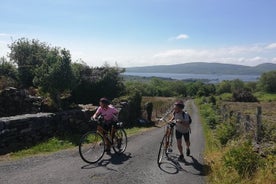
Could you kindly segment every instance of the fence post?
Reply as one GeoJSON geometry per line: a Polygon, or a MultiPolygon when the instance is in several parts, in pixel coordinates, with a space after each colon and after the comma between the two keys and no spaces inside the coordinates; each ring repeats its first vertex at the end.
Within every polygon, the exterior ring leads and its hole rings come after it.
{"type": "Polygon", "coordinates": [[[245,121],[244,126],[245,132],[249,132],[250,128],[251,121],[250,120],[250,116],[248,115],[245,116],[245,121]]]}
{"type": "Polygon", "coordinates": [[[262,109],[259,105],[256,110],[257,125],[256,130],[256,142],[259,143],[261,139],[262,120],[261,118],[262,114],[262,109]]]}

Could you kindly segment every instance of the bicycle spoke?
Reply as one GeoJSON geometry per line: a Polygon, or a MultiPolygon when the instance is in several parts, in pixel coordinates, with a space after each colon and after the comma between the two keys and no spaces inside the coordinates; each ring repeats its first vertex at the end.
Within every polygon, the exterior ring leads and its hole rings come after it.
{"type": "Polygon", "coordinates": [[[101,159],[104,153],[104,150],[105,146],[103,138],[99,133],[95,132],[87,132],[81,139],[81,141],[79,145],[79,152],[81,157],[85,162],[90,163],[95,163],[101,159]]]}
{"type": "Polygon", "coordinates": [[[116,131],[114,135],[113,142],[113,150],[117,153],[122,153],[126,150],[127,144],[127,137],[126,133],[124,129],[121,128],[117,130],[116,131]]]}

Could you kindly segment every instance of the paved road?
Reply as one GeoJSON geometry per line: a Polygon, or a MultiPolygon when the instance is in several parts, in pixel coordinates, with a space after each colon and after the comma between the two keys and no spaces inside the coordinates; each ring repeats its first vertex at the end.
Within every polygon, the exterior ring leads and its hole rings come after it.
{"type": "Polygon", "coordinates": [[[194,101],[188,101],[186,106],[188,111],[193,119],[191,139],[191,157],[185,157],[185,162],[180,162],[177,160],[178,154],[176,147],[171,155],[172,161],[166,160],[158,167],[156,159],[160,141],[163,135],[164,128],[155,128],[151,131],[149,131],[130,137],[128,146],[126,152],[122,155],[105,155],[99,163],[94,165],[88,165],[80,159],[77,149],[63,151],[53,154],[45,156],[38,156],[11,162],[4,162],[0,163],[0,183],[3,184],[62,184],[106,184],[110,183],[129,184],[157,184],[164,184],[168,183],[173,184],[188,183],[204,183],[205,178],[203,171],[202,153],[204,149],[204,140],[201,126],[199,122],[198,111],[193,102],[194,101]]]}

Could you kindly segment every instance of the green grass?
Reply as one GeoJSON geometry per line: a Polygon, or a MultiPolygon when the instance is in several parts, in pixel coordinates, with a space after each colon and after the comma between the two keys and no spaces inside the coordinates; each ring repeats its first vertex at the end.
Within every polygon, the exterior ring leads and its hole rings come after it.
{"type": "Polygon", "coordinates": [[[266,102],[276,101],[276,94],[272,94],[266,93],[258,92],[253,95],[256,96],[259,101],[266,102]]]}
{"type": "Polygon", "coordinates": [[[50,153],[65,149],[71,148],[75,146],[76,145],[67,140],[62,140],[56,137],[54,137],[46,141],[36,145],[30,148],[15,152],[10,154],[10,157],[16,159],[24,158],[24,157],[41,154],[50,153]]]}

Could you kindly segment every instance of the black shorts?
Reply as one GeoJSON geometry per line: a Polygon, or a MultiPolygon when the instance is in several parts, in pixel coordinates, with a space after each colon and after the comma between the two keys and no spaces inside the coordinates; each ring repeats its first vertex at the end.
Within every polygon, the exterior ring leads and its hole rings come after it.
{"type": "Polygon", "coordinates": [[[189,136],[189,132],[185,133],[182,133],[176,130],[175,133],[176,139],[178,140],[182,138],[182,136],[184,136],[184,140],[187,142],[190,141],[189,136]]]}
{"type": "Polygon", "coordinates": [[[110,131],[112,129],[112,125],[115,125],[117,123],[113,121],[106,121],[102,123],[102,128],[106,131],[110,131]]]}

